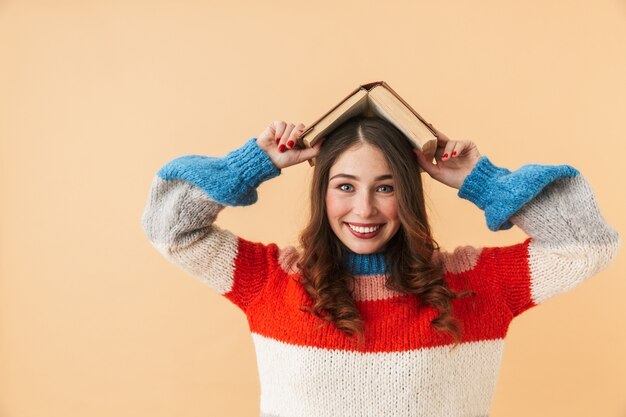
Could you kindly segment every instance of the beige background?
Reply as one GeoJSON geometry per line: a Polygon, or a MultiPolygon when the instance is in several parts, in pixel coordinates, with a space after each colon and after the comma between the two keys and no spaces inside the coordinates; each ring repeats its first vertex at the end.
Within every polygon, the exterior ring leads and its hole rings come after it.
{"type": "MultiPolygon", "coordinates": [[[[572,164],[590,180],[605,218],[625,236],[624,143],[626,136],[626,5],[623,0],[574,1],[330,2],[70,1],[0,2],[0,185],[1,189],[0,222],[0,417],[151,416],[257,416],[259,391],[254,351],[245,316],[225,299],[169,263],[150,245],[139,224],[152,176],[168,160],[188,153],[222,156],[258,133],[273,119],[309,124],[359,84],[384,79],[426,118],[453,139],[472,139],[495,164],[514,170],[526,163],[572,164]]],[[[579,287],[523,314],[511,324],[491,417],[626,416],[626,288],[624,255],[616,263],[579,287]]],[[[261,186],[259,203],[251,207],[226,209],[217,222],[247,239],[293,245],[306,216],[309,166],[301,163],[261,186]]],[[[487,229],[483,213],[453,190],[426,177],[429,207],[437,241],[447,250],[459,245],[510,245],[526,237],[519,228],[494,233],[487,229]]]]}

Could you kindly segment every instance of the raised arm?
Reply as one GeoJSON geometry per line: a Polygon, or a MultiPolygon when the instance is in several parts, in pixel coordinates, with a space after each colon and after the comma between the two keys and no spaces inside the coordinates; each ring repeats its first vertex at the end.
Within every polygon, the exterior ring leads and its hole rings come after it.
{"type": "Polygon", "coordinates": [[[530,237],[523,242],[512,246],[475,248],[470,246],[457,248],[453,254],[445,254],[448,268],[461,272],[468,269],[477,279],[489,282],[496,293],[503,297],[513,316],[517,316],[527,309],[563,292],[570,290],[608,266],[614,259],[621,244],[621,239],[617,231],[604,220],[589,182],[578,170],[568,165],[550,165],[528,164],[512,172],[495,165],[484,155],[465,179],[458,193],[459,197],[469,200],[484,211],[488,228],[493,231],[509,229],[516,224],[530,237]]]}
{"type": "Polygon", "coordinates": [[[226,206],[246,206],[255,203],[258,199],[256,188],[262,182],[280,174],[281,170],[274,165],[267,155],[256,143],[256,138],[251,138],[241,147],[220,158],[197,155],[188,155],[177,158],[165,164],[156,174],[152,181],[147,202],[141,218],[141,224],[146,235],[155,248],[167,259],[227,298],[244,311],[263,287],[271,269],[275,267],[280,251],[275,244],[266,245],[248,241],[214,224],[218,213],[226,206]]]}
{"type": "Polygon", "coordinates": [[[196,155],[188,155],[177,158],[164,165],[153,178],[147,202],[141,218],[141,224],[146,235],[155,248],[167,259],[227,298],[245,312],[249,306],[265,287],[269,277],[280,271],[290,271],[297,256],[297,250],[291,246],[281,249],[275,244],[265,244],[248,241],[214,224],[218,213],[227,206],[246,206],[255,203],[258,197],[256,189],[261,183],[280,174],[282,169],[302,162],[316,156],[323,141],[311,148],[303,149],[295,145],[298,134],[303,131],[304,125],[275,120],[268,125],[262,133],[250,139],[241,147],[220,158],[196,155]]]}

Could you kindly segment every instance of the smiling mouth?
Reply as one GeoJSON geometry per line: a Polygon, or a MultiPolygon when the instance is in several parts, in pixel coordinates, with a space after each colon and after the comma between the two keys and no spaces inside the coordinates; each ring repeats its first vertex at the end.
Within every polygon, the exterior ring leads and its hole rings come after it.
{"type": "Polygon", "coordinates": [[[354,236],[360,239],[369,239],[373,238],[378,235],[380,231],[385,224],[379,224],[371,227],[355,226],[349,223],[344,223],[351,233],[354,236]]]}
{"type": "Polygon", "coordinates": [[[376,231],[380,229],[383,225],[384,224],[373,224],[370,226],[359,226],[349,223],[344,223],[352,230],[362,234],[371,233],[376,231]]]}

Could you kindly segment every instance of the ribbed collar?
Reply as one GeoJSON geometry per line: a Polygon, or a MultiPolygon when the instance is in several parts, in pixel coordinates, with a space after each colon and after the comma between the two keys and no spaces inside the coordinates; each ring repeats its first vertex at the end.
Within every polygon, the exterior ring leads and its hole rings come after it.
{"type": "Polygon", "coordinates": [[[352,252],[346,252],[343,258],[344,264],[353,275],[381,275],[386,273],[388,269],[385,262],[385,257],[383,252],[368,254],[359,254],[352,252]]]}

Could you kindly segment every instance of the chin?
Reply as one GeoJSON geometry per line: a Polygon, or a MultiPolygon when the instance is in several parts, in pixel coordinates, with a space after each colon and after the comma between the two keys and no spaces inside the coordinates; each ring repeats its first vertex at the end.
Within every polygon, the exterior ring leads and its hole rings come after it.
{"type": "Polygon", "coordinates": [[[357,254],[361,254],[363,255],[372,254],[380,251],[378,249],[374,249],[372,250],[355,250],[351,251],[357,254]]]}
{"type": "Polygon", "coordinates": [[[345,246],[351,251],[358,254],[369,254],[381,251],[382,246],[384,245],[347,245],[344,243],[345,246]]]}

